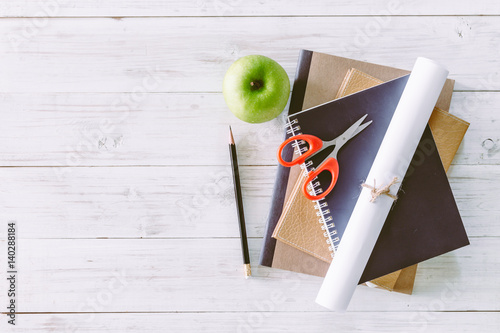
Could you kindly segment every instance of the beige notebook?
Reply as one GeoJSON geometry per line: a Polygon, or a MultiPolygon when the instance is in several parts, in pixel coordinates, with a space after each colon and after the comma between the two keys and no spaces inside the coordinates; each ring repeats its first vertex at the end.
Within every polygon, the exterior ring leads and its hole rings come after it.
{"type": "MultiPolygon", "coordinates": [[[[273,233],[273,237],[286,244],[328,263],[331,261],[331,250],[326,242],[326,238],[322,229],[323,225],[319,220],[313,203],[304,197],[301,191],[302,184],[306,176],[302,172],[292,189],[284,206],[283,213],[273,233]]],[[[446,112],[436,108],[429,122],[435,136],[436,144],[444,165],[448,168],[468,127],[467,123],[446,112]]],[[[396,286],[403,292],[411,292],[416,271],[416,265],[387,275],[370,282],[385,289],[395,290],[396,286]],[[397,283],[400,277],[406,283],[397,283]]],[[[336,96],[338,98],[372,87],[383,82],[356,69],[350,69],[336,96]]]]}
{"type": "MultiPolygon", "coordinates": [[[[388,81],[410,73],[409,71],[332,55],[313,51],[301,50],[298,63],[293,98],[295,111],[302,110],[322,104],[334,99],[348,71],[353,67],[365,73],[384,81],[388,81]]],[[[279,187],[286,192],[284,198],[280,195],[273,196],[272,210],[267,223],[266,233],[259,262],[265,266],[322,276],[329,265],[325,262],[271,237],[275,228],[284,205],[300,173],[300,168],[291,167],[287,176],[280,175],[279,187]],[[310,266],[303,263],[312,261],[317,261],[310,266]],[[279,212],[274,211],[279,206],[279,212]]],[[[454,80],[447,79],[436,106],[445,111],[449,110],[453,90],[454,80]]]]}
{"type": "MultiPolygon", "coordinates": [[[[300,78],[305,85],[299,106],[302,110],[322,104],[334,99],[345,79],[346,73],[352,68],[356,68],[367,74],[385,81],[397,78],[409,73],[409,71],[399,69],[321,53],[302,50],[301,55],[305,57],[299,62],[298,71],[307,76],[300,78]]],[[[276,239],[276,244],[265,242],[261,258],[261,262],[265,265],[269,264],[273,268],[283,269],[301,273],[319,276],[325,276],[329,263],[276,239]]],[[[445,111],[449,109],[453,91],[454,80],[447,79],[436,106],[445,111]]],[[[299,176],[301,169],[297,166],[293,166],[290,171],[286,187],[285,202],[286,203],[299,176]]],[[[403,290],[401,284],[407,284],[407,293],[411,293],[414,279],[408,284],[402,273],[395,286],[403,290]]],[[[403,269],[403,273],[408,269],[403,269]]]]}

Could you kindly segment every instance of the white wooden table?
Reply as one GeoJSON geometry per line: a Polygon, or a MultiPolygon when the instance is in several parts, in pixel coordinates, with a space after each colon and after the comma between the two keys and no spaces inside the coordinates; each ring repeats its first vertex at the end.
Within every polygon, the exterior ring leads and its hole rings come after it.
{"type": "Polygon", "coordinates": [[[500,196],[500,6],[497,0],[469,1],[366,1],[276,1],[206,0],[190,1],[86,0],[3,0],[0,4],[0,243],[0,308],[7,313],[7,222],[17,222],[17,326],[8,325],[5,313],[0,320],[1,332],[343,332],[358,331],[391,332],[498,332],[500,328],[500,209],[498,203],[500,196]],[[259,126],[242,123],[227,110],[221,92],[222,77],[231,62],[247,54],[265,54],[281,63],[293,81],[298,52],[303,48],[409,69],[417,56],[427,56],[446,64],[456,85],[450,112],[472,123],[450,170],[450,181],[472,245],[420,264],[412,297],[359,286],[347,314],[333,314],[313,303],[322,279],[261,267],[257,265],[276,169],[275,150],[281,139],[283,118],[259,126]],[[233,126],[238,148],[254,278],[243,279],[238,229],[230,174],[227,141],[227,125],[233,126]]]}

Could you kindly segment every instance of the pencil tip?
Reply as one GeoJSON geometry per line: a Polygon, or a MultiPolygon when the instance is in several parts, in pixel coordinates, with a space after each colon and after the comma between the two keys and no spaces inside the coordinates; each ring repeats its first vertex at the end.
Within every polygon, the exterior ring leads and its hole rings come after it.
{"type": "Polygon", "coordinates": [[[229,142],[230,144],[234,144],[234,140],[232,132],[231,126],[229,126],[229,142]]]}

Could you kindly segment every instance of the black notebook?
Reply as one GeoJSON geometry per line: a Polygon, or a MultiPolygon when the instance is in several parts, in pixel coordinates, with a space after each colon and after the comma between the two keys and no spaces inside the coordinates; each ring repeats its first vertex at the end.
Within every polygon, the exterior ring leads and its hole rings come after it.
{"type": "MultiPolygon", "coordinates": [[[[433,138],[430,130],[427,126],[407,173],[402,183],[398,199],[393,206],[360,282],[365,282],[370,280],[469,244],[467,236],[433,138]]],[[[317,202],[323,216],[333,246],[337,248],[361,191],[361,183],[366,179],[406,84],[408,75],[388,82],[346,97],[289,116],[291,135],[312,134],[326,141],[332,139],[341,134],[363,115],[368,114],[364,122],[372,120],[373,123],[346,143],[337,155],[340,169],[337,185],[325,198],[317,202]]],[[[331,180],[331,173],[323,172],[318,177],[318,189],[326,190],[331,180]]],[[[318,166],[334,147],[332,147],[311,158],[310,167],[318,166]]]]}

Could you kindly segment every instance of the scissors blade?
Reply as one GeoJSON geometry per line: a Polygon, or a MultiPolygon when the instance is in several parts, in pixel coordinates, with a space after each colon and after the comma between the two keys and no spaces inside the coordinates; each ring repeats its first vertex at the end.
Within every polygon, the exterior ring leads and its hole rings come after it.
{"type": "Polygon", "coordinates": [[[362,131],[374,121],[370,121],[359,126],[356,130],[352,135],[351,137],[353,137],[360,133],[362,131]]]}
{"type": "Polygon", "coordinates": [[[349,140],[353,137],[358,134],[362,131],[369,125],[373,122],[371,121],[370,121],[362,125],[361,124],[365,119],[368,115],[366,114],[363,116],[350,127],[341,135],[336,139],[336,143],[337,145],[335,149],[337,151],[349,140]]]}

